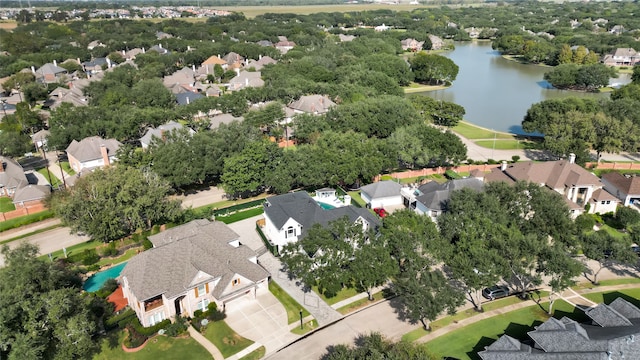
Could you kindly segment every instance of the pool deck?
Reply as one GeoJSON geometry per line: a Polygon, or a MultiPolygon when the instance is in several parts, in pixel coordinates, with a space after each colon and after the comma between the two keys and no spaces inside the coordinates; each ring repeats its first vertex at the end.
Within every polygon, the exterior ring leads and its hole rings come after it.
{"type": "Polygon", "coordinates": [[[337,208],[346,206],[343,202],[336,197],[330,198],[319,198],[315,195],[312,199],[318,203],[321,203],[332,206],[332,207],[337,208]]]}

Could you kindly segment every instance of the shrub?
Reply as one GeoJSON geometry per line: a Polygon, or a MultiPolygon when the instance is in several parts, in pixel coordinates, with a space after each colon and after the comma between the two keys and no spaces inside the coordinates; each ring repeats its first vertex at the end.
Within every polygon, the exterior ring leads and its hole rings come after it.
{"type": "Polygon", "coordinates": [[[596,222],[594,218],[588,214],[585,213],[578,216],[575,220],[576,227],[581,231],[583,232],[592,230],[596,222]]]}
{"type": "Polygon", "coordinates": [[[512,162],[515,163],[519,161],[520,160],[520,156],[516,155],[513,155],[512,158],[512,162]]]}
{"type": "Polygon", "coordinates": [[[129,325],[126,327],[128,331],[128,335],[124,342],[125,347],[130,348],[135,348],[141,346],[148,338],[149,337],[139,333],[138,333],[132,325],[129,325]]]}
{"type": "Polygon", "coordinates": [[[137,317],[135,317],[131,324],[138,333],[142,335],[149,336],[153,335],[161,329],[165,329],[172,322],[168,319],[164,320],[152,326],[148,327],[143,327],[139,321],[137,317]]]}
{"type": "Polygon", "coordinates": [[[87,249],[83,251],[82,264],[88,266],[88,265],[92,265],[96,263],[100,260],[100,256],[97,253],[95,249],[87,249]]]}
{"type": "Polygon", "coordinates": [[[454,171],[452,170],[446,170],[444,174],[448,179],[459,179],[460,177],[460,175],[454,171]]]}
{"type": "Polygon", "coordinates": [[[96,264],[91,265],[87,266],[86,270],[87,272],[91,272],[98,271],[100,269],[100,265],[96,264]]]}
{"type": "Polygon", "coordinates": [[[493,159],[489,159],[488,158],[487,163],[492,165],[494,164],[498,164],[498,161],[497,161],[493,159]]]}
{"type": "Polygon", "coordinates": [[[118,250],[116,248],[116,244],[115,242],[111,242],[105,247],[101,250],[102,256],[107,257],[115,256],[118,254],[118,250]]]}
{"type": "Polygon", "coordinates": [[[121,321],[123,325],[127,325],[124,321],[130,322],[136,315],[134,311],[129,308],[119,314],[113,316],[109,318],[105,321],[105,326],[110,329],[115,327],[117,326],[121,328],[124,328],[124,326],[120,326],[121,321]]]}
{"type": "Polygon", "coordinates": [[[146,237],[143,241],[143,246],[144,250],[148,250],[154,247],[151,241],[147,238],[146,237]]]}
{"type": "Polygon", "coordinates": [[[170,324],[166,327],[166,334],[171,337],[176,337],[186,332],[188,327],[186,319],[178,315],[176,318],[175,322],[170,324]]]}
{"type": "Polygon", "coordinates": [[[634,209],[627,207],[622,206],[618,207],[615,215],[620,224],[624,228],[626,228],[633,224],[640,223],[640,213],[634,209]]]}

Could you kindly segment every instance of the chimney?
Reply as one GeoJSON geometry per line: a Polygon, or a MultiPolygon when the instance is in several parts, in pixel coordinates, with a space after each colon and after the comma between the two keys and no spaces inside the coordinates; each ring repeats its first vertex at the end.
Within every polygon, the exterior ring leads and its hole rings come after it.
{"type": "Polygon", "coordinates": [[[34,66],[31,66],[31,70],[34,75],[36,74],[36,71],[34,66]]]}
{"type": "Polygon", "coordinates": [[[166,134],[165,130],[161,129],[160,132],[161,138],[163,142],[166,142],[166,134]]]}
{"type": "Polygon", "coordinates": [[[163,48],[161,43],[159,43],[158,46],[161,50],[163,48]]]}
{"type": "Polygon", "coordinates": [[[236,68],[235,71],[238,76],[240,75],[240,68],[236,68]]]}
{"type": "Polygon", "coordinates": [[[220,60],[220,54],[219,54],[217,56],[220,60]]]}
{"type": "Polygon", "coordinates": [[[126,54],[125,50],[122,50],[122,55],[125,56],[126,56],[126,54]]]}
{"type": "Polygon", "coordinates": [[[77,58],[76,60],[79,65],[81,64],[80,58],[77,58]]]}
{"type": "Polygon", "coordinates": [[[145,47],[142,48],[142,53],[146,53],[145,47]]]}
{"type": "Polygon", "coordinates": [[[57,62],[54,58],[53,63],[53,65],[57,67],[57,62]]]}
{"type": "Polygon", "coordinates": [[[260,61],[262,59],[262,55],[260,53],[259,58],[260,61]]]}
{"type": "Polygon", "coordinates": [[[569,163],[571,164],[575,163],[576,155],[574,153],[570,153],[569,156],[569,163]]]}
{"type": "Polygon", "coordinates": [[[111,68],[112,66],[111,60],[107,57],[106,60],[108,68],[111,68]]]}
{"type": "Polygon", "coordinates": [[[196,70],[195,65],[192,65],[192,71],[195,72],[196,70]]]}
{"type": "Polygon", "coordinates": [[[507,161],[504,161],[504,159],[501,163],[500,171],[501,169],[501,171],[505,171],[507,168],[507,161]]]}
{"type": "Polygon", "coordinates": [[[103,143],[100,147],[100,151],[103,159],[104,165],[105,166],[109,166],[110,164],[110,162],[106,146],[103,143]]]}
{"type": "Polygon", "coordinates": [[[191,47],[189,46],[187,46],[187,51],[191,51],[191,47]]]}
{"type": "Polygon", "coordinates": [[[249,79],[247,78],[245,78],[245,86],[248,86],[249,84],[249,79]]]}
{"type": "Polygon", "coordinates": [[[190,99],[188,95],[186,98],[186,104],[189,105],[190,103],[190,99]]]}

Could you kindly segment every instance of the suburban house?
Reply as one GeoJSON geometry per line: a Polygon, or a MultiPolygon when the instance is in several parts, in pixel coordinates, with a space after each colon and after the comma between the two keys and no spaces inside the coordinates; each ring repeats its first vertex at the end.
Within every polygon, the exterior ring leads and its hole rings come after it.
{"type": "Polygon", "coordinates": [[[219,65],[225,70],[227,69],[228,65],[226,61],[219,56],[221,55],[216,55],[218,56],[212,56],[205,60],[201,65],[201,67],[205,68],[207,74],[214,74],[214,71],[215,65],[219,65]]]}
{"type": "Polygon", "coordinates": [[[111,68],[112,64],[109,58],[101,57],[100,58],[96,58],[89,61],[82,62],[81,64],[85,72],[89,74],[94,74],[103,71],[103,69],[111,68]]]}
{"type": "Polygon", "coordinates": [[[22,167],[18,162],[11,158],[0,156],[0,196],[5,196],[12,197],[18,188],[25,186],[29,183],[22,167]]]}
{"type": "Polygon", "coordinates": [[[454,179],[442,184],[432,181],[415,188],[402,188],[402,194],[403,200],[406,206],[410,209],[421,215],[427,215],[435,222],[438,216],[442,215],[442,213],[446,211],[452,191],[468,188],[478,191],[482,191],[484,186],[484,182],[476,178],[465,178],[463,179],[454,179]]]}
{"type": "Polygon", "coordinates": [[[404,204],[401,194],[402,185],[401,185],[394,181],[387,180],[377,182],[361,187],[360,191],[360,195],[367,205],[367,208],[382,208],[390,206],[396,206],[404,204]]]}
{"type": "MultiPolygon", "coordinates": [[[[574,218],[583,213],[585,205],[590,202],[596,190],[602,189],[603,185],[599,178],[575,163],[575,155],[571,154],[568,160],[540,162],[520,162],[508,165],[504,161],[501,166],[485,176],[484,182],[503,181],[512,183],[518,181],[533,182],[557,192],[564,197],[571,210],[571,217],[574,218]]],[[[614,211],[619,201],[613,201],[608,204],[606,202],[613,200],[610,198],[603,204],[598,203],[596,207],[589,207],[589,213],[614,211]]]]}
{"type": "Polygon", "coordinates": [[[340,42],[348,42],[353,41],[356,37],[353,35],[338,34],[338,35],[340,42]]]}
{"type": "Polygon", "coordinates": [[[305,95],[307,96],[302,96],[297,100],[289,104],[288,107],[292,109],[297,113],[319,114],[323,114],[329,111],[330,108],[337,105],[333,101],[326,96],[320,95],[305,95]]]}
{"type": "Polygon", "coordinates": [[[270,197],[265,200],[264,207],[264,214],[265,222],[263,230],[266,237],[281,250],[286,244],[300,240],[315,223],[325,226],[334,221],[344,217],[348,218],[350,222],[362,224],[363,229],[374,229],[380,226],[380,222],[376,216],[366,209],[349,206],[324,209],[308,193],[301,191],[270,197]]]}
{"type": "Polygon", "coordinates": [[[67,70],[58,66],[56,60],[52,63],[47,63],[42,66],[36,70],[32,66],[32,71],[35,76],[37,81],[44,83],[54,83],[59,81],[63,79],[68,72],[67,70]]]}
{"type": "Polygon", "coordinates": [[[401,41],[401,45],[403,50],[406,51],[411,51],[415,52],[420,51],[424,48],[423,47],[424,42],[417,41],[417,40],[412,38],[408,38],[401,41]]]}
{"type": "Polygon", "coordinates": [[[433,35],[428,35],[428,37],[431,42],[432,46],[431,45],[431,50],[439,50],[443,48],[444,46],[444,42],[440,37],[433,35]]]}
{"type": "Polygon", "coordinates": [[[259,55],[259,59],[255,60],[251,59],[246,62],[245,68],[249,69],[252,68],[257,71],[261,70],[265,65],[274,64],[278,62],[269,56],[265,56],[259,55]]]}
{"type": "Polygon", "coordinates": [[[219,114],[210,118],[210,124],[209,129],[213,130],[218,128],[221,124],[228,124],[234,121],[242,121],[245,119],[242,117],[235,117],[231,114],[219,114]]]}
{"type": "Polygon", "coordinates": [[[245,58],[240,55],[234,52],[231,52],[227,54],[222,58],[227,64],[228,68],[233,69],[238,69],[243,67],[244,62],[245,58]]]}
{"type": "Polygon", "coordinates": [[[640,309],[619,296],[610,305],[600,304],[583,312],[592,320],[589,324],[582,324],[566,317],[559,320],[552,317],[528,333],[531,341],[521,341],[507,335],[503,335],[493,343],[477,354],[484,360],[556,359],[571,360],[611,360],[636,359],[640,353],[640,309]]]}
{"type": "Polygon", "coordinates": [[[29,184],[18,188],[15,192],[13,196],[13,203],[16,209],[27,208],[37,205],[41,204],[42,200],[46,197],[51,193],[51,185],[33,185],[29,184]]]}
{"type": "Polygon", "coordinates": [[[265,83],[261,78],[261,73],[258,71],[254,72],[244,71],[240,71],[237,68],[237,76],[230,80],[228,86],[228,91],[235,91],[250,87],[263,87],[265,83]]]}
{"type": "Polygon", "coordinates": [[[618,48],[611,54],[606,54],[603,58],[603,64],[611,66],[634,66],[635,64],[640,63],[640,54],[635,49],[631,48],[618,48]]]}
{"type": "Polygon", "coordinates": [[[94,136],[83,139],[80,141],[73,140],[66,150],[70,167],[78,173],[84,170],[90,170],[103,167],[108,166],[116,159],[116,153],[122,144],[114,139],[103,139],[97,136],[94,136]]]}
{"type": "Polygon", "coordinates": [[[223,310],[230,301],[241,298],[254,298],[259,294],[268,292],[268,283],[269,273],[257,263],[257,253],[242,244],[239,235],[222,222],[198,219],[149,237],[154,247],[130,259],[122,272],[121,284],[129,305],[136,313],[142,325],[148,327],[164,320],[173,318],[177,315],[193,317],[196,310],[206,310],[209,304],[214,302],[223,310]]]}
{"type": "Polygon", "coordinates": [[[604,185],[604,189],[613,194],[616,198],[620,200],[623,206],[627,206],[631,205],[636,201],[640,201],[640,177],[632,175],[623,175],[617,172],[611,172],[609,173],[603,174],[601,180],[604,185]]]}
{"type": "Polygon", "coordinates": [[[186,92],[182,92],[175,94],[176,101],[178,105],[187,105],[197,100],[206,97],[197,92],[185,91],[186,92]]]}
{"type": "Polygon", "coordinates": [[[32,141],[36,148],[40,149],[46,146],[48,137],[50,136],[50,132],[44,129],[39,131],[32,135],[31,136],[32,141]]]}
{"type": "MultiPolygon", "coordinates": [[[[148,128],[144,135],[140,140],[141,145],[143,149],[147,149],[151,143],[154,137],[163,140],[165,139],[168,133],[177,130],[185,128],[183,125],[174,121],[170,121],[156,128],[148,128]]],[[[190,128],[187,128],[190,135],[195,134],[195,131],[190,128]]]]}
{"type": "Polygon", "coordinates": [[[196,72],[192,69],[188,67],[184,67],[170,75],[165,76],[163,79],[163,85],[168,88],[169,88],[175,85],[193,84],[196,76],[196,72]]]}
{"type": "Polygon", "coordinates": [[[286,54],[289,50],[293,49],[296,45],[296,43],[285,39],[278,42],[274,45],[277,50],[282,54],[286,54]]]}

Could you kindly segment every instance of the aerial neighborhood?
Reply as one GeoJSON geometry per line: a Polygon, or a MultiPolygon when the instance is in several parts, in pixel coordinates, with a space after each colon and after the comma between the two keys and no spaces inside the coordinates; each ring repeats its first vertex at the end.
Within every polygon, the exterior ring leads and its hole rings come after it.
{"type": "Polygon", "coordinates": [[[456,5],[418,1],[347,3],[278,0],[268,5],[252,0],[243,6],[130,3],[20,3],[0,4],[0,255],[0,358],[30,359],[371,359],[632,359],[640,356],[640,38],[639,4],[632,2],[484,2],[456,5]]]}

